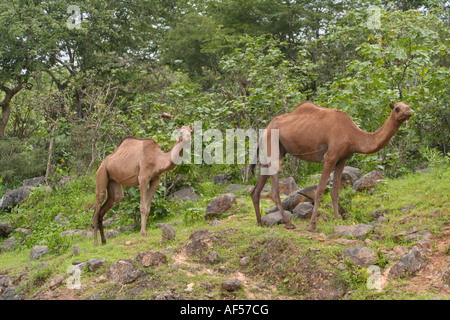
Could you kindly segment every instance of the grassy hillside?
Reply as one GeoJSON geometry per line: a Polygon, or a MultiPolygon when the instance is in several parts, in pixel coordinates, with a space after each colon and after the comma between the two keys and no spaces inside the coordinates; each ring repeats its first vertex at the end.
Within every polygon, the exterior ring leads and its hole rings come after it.
{"type": "MultiPolygon", "coordinates": [[[[297,229],[287,230],[281,225],[270,227],[257,227],[250,196],[244,191],[238,194],[237,203],[227,212],[217,216],[218,225],[212,227],[203,217],[207,203],[225,191],[227,185],[219,186],[207,181],[197,187],[200,197],[197,203],[172,201],[164,202],[166,214],[148,222],[148,238],[141,238],[138,231],[126,231],[109,238],[105,246],[93,247],[93,238],[80,235],[60,238],[61,231],[72,229],[91,229],[92,206],[94,202],[94,176],[78,179],[49,193],[43,188],[36,189],[28,200],[10,213],[1,213],[0,220],[10,222],[14,228],[32,228],[32,234],[26,239],[16,230],[12,235],[23,242],[14,249],[0,253],[0,275],[13,276],[16,292],[21,292],[26,299],[150,299],[161,298],[188,299],[426,299],[434,298],[450,299],[449,279],[450,241],[450,215],[449,192],[450,170],[445,166],[426,173],[412,173],[395,180],[385,179],[373,191],[357,192],[348,187],[342,191],[341,202],[350,214],[347,220],[333,220],[330,195],[325,195],[320,208],[321,218],[318,226],[320,233],[307,232],[308,220],[294,220],[297,229]],[[401,231],[414,230],[431,232],[431,251],[426,254],[426,266],[415,275],[386,280],[381,290],[368,289],[367,283],[370,276],[367,268],[355,265],[343,257],[343,250],[349,246],[361,245],[372,249],[376,254],[376,263],[384,277],[399,258],[387,258],[396,246],[411,248],[417,240],[408,242],[394,236],[401,231]],[[138,267],[143,274],[131,283],[124,285],[110,282],[108,276],[109,268],[120,259],[135,259],[139,251],[156,250],[166,253],[167,261],[156,267],[138,267]],[[81,275],[81,289],[69,289],[66,285],[68,270],[75,261],[84,261],[94,258],[106,259],[106,263],[93,272],[84,269],[81,275]],[[360,223],[376,225],[365,240],[346,238],[335,233],[332,229],[338,225],[351,225],[360,223]],[[161,228],[154,226],[156,222],[182,222],[174,224],[175,238],[161,243],[161,228]],[[37,260],[30,260],[30,250],[36,244],[46,244],[53,250],[37,260]],[[242,284],[238,289],[230,291],[224,289],[221,282],[238,278],[242,284]],[[376,223],[371,214],[375,209],[382,209],[386,221],[376,223]],[[63,226],[53,220],[60,213],[69,220],[63,226]],[[59,274],[65,281],[53,285],[59,274]],[[79,247],[79,254],[74,254],[72,246],[79,247]]],[[[125,203],[108,214],[117,218],[106,229],[113,229],[130,224],[134,221],[128,211],[138,207],[125,199],[125,203]]],[[[273,204],[269,197],[261,200],[263,210],[273,204]]]]}

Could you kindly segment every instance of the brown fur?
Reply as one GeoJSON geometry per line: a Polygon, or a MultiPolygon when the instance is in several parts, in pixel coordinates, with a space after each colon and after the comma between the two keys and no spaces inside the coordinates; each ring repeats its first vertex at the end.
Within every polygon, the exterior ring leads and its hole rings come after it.
{"type": "Polygon", "coordinates": [[[115,151],[104,159],[97,172],[96,181],[96,200],[95,209],[93,217],[94,233],[94,244],[97,245],[97,230],[99,227],[102,240],[102,245],[106,243],[103,227],[103,217],[110,209],[122,200],[124,196],[122,186],[140,186],[140,194],[141,236],[146,236],[146,226],[147,220],[151,207],[151,202],[160,180],[163,173],[174,168],[176,165],[172,160],[172,152],[178,152],[181,157],[185,144],[191,140],[192,127],[183,126],[180,130],[180,137],[172,150],[167,153],[163,152],[155,141],[151,139],[140,139],[131,137],[127,137],[122,140],[115,151]]]}
{"type": "MultiPolygon", "coordinates": [[[[310,231],[316,231],[317,215],[318,208],[328,179],[333,169],[335,169],[331,194],[335,219],[339,217],[339,208],[338,204],[339,190],[342,173],[347,160],[355,153],[373,153],[385,147],[402,123],[412,115],[412,109],[406,104],[400,101],[394,105],[390,102],[391,113],[389,117],[380,129],[373,133],[368,133],[361,130],[346,113],[338,110],[320,107],[309,101],[306,101],[298,106],[292,113],[282,115],[275,118],[270,122],[267,128],[267,141],[270,141],[270,129],[279,129],[280,157],[278,172],[271,176],[272,192],[272,198],[281,212],[287,228],[295,228],[282,209],[279,193],[278,181],[281,168],[281,160],[287,152],[302,160],[325,163],[320,181],[315,194],[314,208],[309,227],[310,231]]],[[[259,179],[251,194],[257,218],[258,225],[262,225],[259,206],[260,194],[269,176],[265,175],[260,175],[259,179]]],[[[270,157],[270,142],[267,152],[270,157]]]]}

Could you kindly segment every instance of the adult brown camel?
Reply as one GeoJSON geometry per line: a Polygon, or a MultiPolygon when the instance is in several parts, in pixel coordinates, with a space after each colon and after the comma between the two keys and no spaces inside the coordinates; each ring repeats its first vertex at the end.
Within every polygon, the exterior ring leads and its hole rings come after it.
{"type": "MultiPolygon", "coordinates": [[[[259,209],[260,194],[269,176],[271,177],[271,196],[282,215],[286,228],[296,228],[287,217],[281,205],[279,193],[279,174],[281,170],[281,161],[285,154],[289,153],[302,160],[324,163],[323,171],[315,195],[313,211],[308,230],[317,231],[317,220],[319,204],[322,198],[327,181],[333,169],[335,168],[331,195],[335,219],[339,218],[338,202],[340,182],[343,170],[347,160],[355,153],[374,153],[386,146],[389,141],[405,120],[409,119],[412,114],[411,108],[402,102],[388,104],[392,110],[389,117],[377,132],[371,133],[365,132],[358,127],[347,114],[338,110],[320,107],[309,101],[301,103],[292,113],[282,115],[275,118],[270,122],[263,136],[264,141],[271,141],[271,129],[278,129],[279,141],[279,158],[271,154],[271,143],[267,142],[267,155],[276,165],[276,173],[265,175],[261,174],[256,185],[252,190],[251,195],[257,218],[258,225],[262,226],[260,208],[259,209]]],[[[254,170],[255,164],[252,164],[251,169],[254,170]]]]}
{"type": "Polygon", "coordinates": [[[162,151],[157,143],[151,139],[140,139],[132,137],[127,137],[122,140],[116,150],[105,158],[97,171],[96,182],[96,199],[95,208],[93,216],[94,236],[94,245],[97,246],[97,230],[100,229],[102,244],[106,244],[103,226],[103,217],[109,210],[123,199],[124,195],[122,186],[132,187],[133,186],[140,186],[140,192],[141,236],[146,236],[146,226],[147,220],[151,207],[151,202],[159,183],[163,173],[173,169],[177,165],[185,147],[189,145],[193,128],[184,125],[181,129],[177,129],[178,139],[172,150],[166,153],[162,151]]]}

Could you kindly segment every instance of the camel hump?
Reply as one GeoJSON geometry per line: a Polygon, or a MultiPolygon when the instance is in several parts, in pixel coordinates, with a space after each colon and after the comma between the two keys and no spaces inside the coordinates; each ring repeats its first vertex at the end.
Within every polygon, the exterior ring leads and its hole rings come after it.
{"type": "Polygon", "coordinates": [[[149,142],[153,144],[157,144],[155,143],[157,142],[150,138],[137,138],[132,136],[129,136],[125,137],[119,142],[118,147],[124,143],[126,141],[132,139],[138,141],[142,141],[149,142]]]}

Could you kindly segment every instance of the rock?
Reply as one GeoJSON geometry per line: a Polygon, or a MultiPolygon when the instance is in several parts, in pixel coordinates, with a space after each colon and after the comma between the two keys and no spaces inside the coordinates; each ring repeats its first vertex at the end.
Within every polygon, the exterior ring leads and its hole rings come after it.
{"type": "Polygon", "coordinates": [[[432,238],[432,234],[431,232],[427,230],[425,230],[421,231],[415,232],[404,237],[404,241],[408,241],[406,242],[413,241],[424,240],[428,240],[432,238]]]}
{"type": "Polygon", "coordinates": [[[28,186],[35,187],[45,183],[45,177],[43,176],[39,176],[41,177],[30,178],[32,179],[27,179],[23,180],[23,186],[28,186]]]}
{"type": "Polygon", "coordinates": [[[22,292],[18,293],[17,292],[19,288],[20,287],[7,287],[2,293],[0,297],[0,300],[25,300],[25,297],[23,293],[22,292]]]}
{"type": "Polygon", "coordinates": [[[29,186],[23,186],[14,190],[10,190],[6,191],[6,192],[0,200],[0,209],[5,209],[12,206],[16,206],[18,204],[23,200],[27,198],[33,187],[29,186]]]}
{"type": "Polygon", "coordinates": [[[57,182],[57,187],[59,188],[70,182],[70,176],[66,176],[68,175],[64,176],[59,180],[58,184],[57,182]]]}
{"type": "MultiPolygon", "coordinates": [[[[304,189],[295,191],[287,196],[281,203],[283,209],[289,211],[293,211],[298,204],[305,202],[311,202],[314,200],[310,198],[301,193],[301,192],[307,188],[304,189]]],[[[269,213],[270,213],[278,211],[278,209],[276,205],[274,205],[264,212],[269,213]]]]}
{"type": "Polygon", "coordinates": [[[122,259],[114,263],[110,268],[108,276],[110,283],[117,283],[126,284],[130,283],[134,281],[142,275],[142,273],[137,267],[131,259],[122,259]]]}
{"type": "Polygon", "coordinates": [[[72,245],[72,252],[74,256],[79,255],[80,253],[80,248],[78,246],[74,245],[73,247],[72,245]]]}
{"type": "MultiPolygon", "coordinates": [[[[349,166],[345,166],[342,174],[341,179],[340,187],[342,188],[348,185],[352,185],[354,182],[360,178],[361,170],[358,168],[353,167],[349,166]]],[[[328,183],[331,183],[333,181],[333,177],[334,173],[333,172],[328,180],[328,183]]],[[[320,179],[320,177],[322,175],[318,175],[320,179]]]]}
{"type": "Polygon", "coordinates": [[[13,231],[18,232],[19,232],[26,236],[26,235],[30,234],[32,230],[31,229],[23,228],[17,228],[13,231]]]}
{"type": "Polygon", "coordinates": [[[118,230],[112,229],[113,230],[109,230],[107,231],[105,236],[109,239],[110,238],[116,237],[119,233],[119,231],[118,230]]]}
{"type": "Polygon", "coordinates": [[[237,196],[231,193],[225,193],[216,198],[209,202],[206,209],[205,218],[209,218],[213,216],[216,216],[217,214],[225,212],[231,208],[232,206],[236,201],[237,196]]]}
{"type": "Polygon", "coordinates": [[[409,248],[405,246],[394,246],[391,251],[390,251],[385,255],[386,259],[391,260],[393,260],[399,258],[399,257],[404,255],[409,252],[409,248]]]}
{"type": "Polygon", "coordinates": [[[42,256],[50,252],[49,248],[46,246],[40,246],[38,245],[33,247],[30,253],[30,260],[34,260],[38,259],[42,256]]]}
{"type": "Polygon", "coordinates": [[[402,256],[397,264],[393,265],[389,272],[389,278],[395,279],[401,277],[405,275],[413,275],[423,268],[425,265],[423,256],[419,249],[415,247],[407,254],[402,256]]]}
{"type": "Polygon", "coordinates": [[[294,218],[306,219],[310,219],[313,211],[313,204],[309,202],[304,202],[300,203],[294,208],[293,213],[294,218]]]}
{"type": "Polygon", "coordinates": [[[280,179],[279,182],[279,191],[280,195],[288,195],[297,190],[298,190],[298,187],[293,177],[287,177],[289,178],[280,179]]]}
{"type": "Polygon", "coordinates": [[[380,180],[385,179],[383,175],[380,171],[374,170],[361,177],[361,178],[357,180],[353,183],[353,187],[356,191],[360,191],[364,190],[371,189],[376,185],[378,184],[378,180],[380,180]]]}
{"type": "Polygon", "coordinates": [[[14,278],[10,276],[6,275],[0,275],[0,291],[3,288],[7,287],[11,287],[14,286],[14,278]]]}
{"type": "Polygon", "coordinates": [[[228,291],[233,291],[239,289],[241,286],[241,281],[238,279],[231,279],[233,280],[223,281],[221,285],[223,289],[227,290],[228,291]]]}
{"type": "Polygon", "coordinates": [[[368,267],[370,265],[374,264],[376,260],[376,256],[375,252],[371,249],[363,246],[354,246],[356,247],[351,247],[344,250],[343,254],[344,258],[352,260],[353,264],[359,265],[364,267],[368,267]]]}
{"type": "Polygon", "coordinates": [[[149,251],[144,251],[140,252],[136,255],[136,259],[138,263],[144,267],[152,267],[161,265],[167,262],[167,257],[164,253],[154,250],[147,250],[149,251]]]}
{"type": "Polygon", "coordinates": [[[5,251],[7,251],[13,249],[17,244],[17,242],[14,236],[11,236],[0,245],[0,252],[5,251]]]}
{"type": "Polygon", "coordinates": [[[240,258],[239,264],[242,266],[246,266],[248,264],[249,258],[250,257],[247,256],[243,257],[241,260],[240,258]]]}
{"type": "Polygon", "coordinates": [[[68,225],[69,221],[66,217],[64,217],[62,213],[58,213],[58,214],[54,219],[53,221],[62,226],[68,225]]]}
{"type": "Polygon", "coordinates": [[[431,253],[432,251],[432,242],[429,240],[421,240],[417,242],[413,245],[413,247],[417,247],[422,253],[431,253]]]}
{"type": "Polygon", "coordinates": [[[65,279],[64,276],[60,275],[56,275],[55,277],[51,279],[49,283],[49,287],[52,289],[54,289],[60,285],[64,280],[65,279]]]}
{"type": "Polygon", "coordinates": [[[370,215],[372,217],[376,220],[380,217],[384,215],[384,214],[388,212],[387,211],[386,209],[377,209],[373,211],[370,215]]]}
{"type": "Polygon", "coordinates": [[[175,238],[176,234],[174,229],[171,225],[167,224],[163,224],[161,227],[162,231],[160,243],[161,244],[165,241],[169,241],[175,238]]]}
{"type": "Polygon", "coordinates": [[[354,237],[358,239],[364,239],[369,232],[373,229],[373,225],[361,224],[356,224],[358,225],[347,226],[343,225],[334,227],[334,232],[338,234],[342,235],[346,237],[354,237]]]}
{"type": "Polygon", "coordinates": [[[218,185],[225,184],[229,183],[231,181],[231,177],[229,175],[225,174],[218,174],[213,176],[214,184],[218,185]]]}
{"type": "MultiPolygon", "coordinates": [[[[277,224],[284,223],[284,221],[280,211],[276,211],[276,212],[271,213],[264,216],[261,220],[263,225],[270,226],[277,224]]],[[[286,216],[290,219],[292,216],[292,215],[289,211],[285,211],[286,216]]]]}
{"type": "Polygon", "coordinates": [[[407,205],[405,206],[404,206],[401,208],[401,212],[404,213],[405,213],[416,207],[415,205],[407,205]]]}
{"type": "Polygon", "coordinates": [[[188,201],[197,202],[199,196],[196,193],[193,187],[188,187],[183,189],[182,189],[175,192],[173,194],[170,198],[171,199],[175,199],[183,201],[188,201]]]}
{"type": "Polygon", "coordinates": [[[98,270],[102,265],[106,263],[106,259],[93,258],[86,261],[85,262],[85,263],[87,266],[89,272],[94,272],[98,270]]]}
{"type": "Polygon", "coordinates": [[[8,237],[10,233],[12,233],[14,230],[11,225],[7,222],[1,222],[0,225],[0,238],[4,237],[8,237]]]}
{"type": "Polygon", "coordinates": [[[222,223],[222,222],[216,219],[212,221],[209,223],[209,226],[215,227],[221,225],[222,223]]]}
{"type": "Polygon", "coordinates": [[[219,261],[219,257],[217,252],[215,251],[210,251],[209,256],[208,254],[207,262],[211,264],[217,263],[219,261]]]}
{"type": "Polygon", "coordinates": [[[441,211],[438,209],[433,211],[428,215],[432,218],[434,218],[439,215],[440,215],[441,211]]]}

